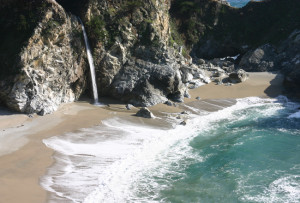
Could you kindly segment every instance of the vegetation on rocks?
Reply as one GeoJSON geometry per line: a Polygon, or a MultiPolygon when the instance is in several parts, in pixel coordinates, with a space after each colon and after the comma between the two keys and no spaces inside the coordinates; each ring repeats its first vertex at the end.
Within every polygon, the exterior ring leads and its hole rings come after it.
{"type": "Polygon", "coordinates": [[[0,25],[1,29],[0,34],[1,41],[0,46],[0,80],[16,74],[20,71],[20,66],[14,62],[19,61],[19,54],[21,50],[26,44],[28,40],[32,34],[45,10],[49,5],[45,0],[39,1],[23,1],[13,0],[8,2],[1,5],[0,10],[0,25]]]}
{"type": "Polygon", "coordinates": [[[85,88],[86,80],[85,71],[86,65],[84,59],[85,55],[84,44],[78,32],[81,28],[76,17],[67,15],[62,7],[54,1],[28,1],[24,2],[15,0],[6,6],[16,12],[11,13],[6,12],[4,13],[7,18],[4,24],[4,29],[8,33],[1,33],[4,37],[4,42],[1,46],[1,57],[3,57],[4,66],[1,66],[0,93],[0,99],[3,104],[14,110],[25,113],[36,113],[43,115],[50,113],[56,110],[61,103],[74,101],[81,95],[85,88]],[[23,4],[23,7],[18,7],[23,4]]]}
{"type": "Polygon", "coordinates": [[[123,5],[122,3],[122,8],[123,12],[126,12],[131,13],[135,11],[137,9],[143,6],[145,2],[146,1],[140,0],[126,0],[128,1],[124,1],[123,5]]]}
{"type": "MultiPolygon", "coordinates": [[[[85,60],[81,28],[75,15],[81,17],[85,25],[93,53],[96,70],[96,77],[100,95],[108,95],[136,105],[147,106],[170,100],[181,102],[184,96],[188,96],[188,82],[194,82],[194,87],[197,87],[197,80],[207,78],[202,72],[200,67],[212,70],[212,65],[203,60],[239,54],[243,54],[252,49],[268,43],[275,47],[294,30],[300,27],[300,14],[296,8],[300,8],[300,1],[292,0],[267,0],[260,2],[251,2],[243,8],[237,9],[221,3],[215,0],[112,0],[108,1],[98,0],[60,0],[54,1],[46,0],[36,1],[6,0],[0,6],[0,25],[2,29],[0,36],[2,40],[0,47],[0,101],[3,97],[7,105],[22,112],[37,112],[41,114],[52,112],[60,103],[71,101],[78,98],[86,85],[85,60]]],[[[297,46],[291,46],[299,41],[297,37],[286,42],[286,47],[293,47],[292,52],[287,52],[287,48],[274,49],[274,53],[267,57],[266,51],[256,51],[264,55],[259,66],[269,70],[278,63],[272,59],[280,52],[289,53],[281,56],[280,62],[284,63],[287,74],[297,73],[293,68],[299,60],[297,46]]],[[[232,72],[237,64],[224,64],[224,69],[232,72]]],[[[290,83],[294,83],[295,79],[290,75],[290,83]]],[[[215,67],[217,71],[222,68],[215,67]]]]}
{"type": "Polygon", "coordinates": [[[97,41],[101,41],[104,42],[108,37],[108,33],[105,28],[105,24],[106,25],[104,21],[101,17],[102,16],[94,16],[87,24],[89,32],[89,36],[93,39],[97,41]]]}
{"type": "Polygon", "coordinates": [[[193,54],[199,57],[209,58],[220,57],[237,54],[243,51],[242,47],[246,45],[250,49],[268,43],[276,45],[281,41],[287,38],[292,31],[300,27],[300,14],[296,8],[300,8],[300,1],[290,0],[266,0],[259,2],[249,2],[244,8],[234,8],[220,3],[216,1],[208,0],[174,0],[171,7],[170,12],[171,16],[178,22],[179,27],[179,31],[184,37],[186,46],[193,49],[193,54]]]}
{"type": "Polygon", "coordinates": [[[180,32],[187,47],[190,48],[201,39],[201,37],[205,34],[206,30],[210,30],[212,28],[216,14],[217,10],[217,6],[220,5],[215,1],[206,0],[208,1],[184,0],[174,0],[171,5],[170,14],[172,19],[177,22],[178,30],[180,32]]]}

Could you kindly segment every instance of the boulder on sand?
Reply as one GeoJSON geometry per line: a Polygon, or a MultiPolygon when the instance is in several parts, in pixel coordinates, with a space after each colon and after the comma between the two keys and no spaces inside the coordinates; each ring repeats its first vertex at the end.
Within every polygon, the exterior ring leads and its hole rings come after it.
{"type": "Polygon", "coordinates": [[[246,81],[248,79],[249,75],[247,72],[242,69],[240,69],[234,72],[230,73],[229,78],[230,82],[234,83],[238,83],[246,81]]]}
{"type": "Polygon", "coordinates": [[[146,107],[142,107],[136,114],[136,116],[146,118],[154,118],[154,116],[151,111],[147,108],[146,107]]]}

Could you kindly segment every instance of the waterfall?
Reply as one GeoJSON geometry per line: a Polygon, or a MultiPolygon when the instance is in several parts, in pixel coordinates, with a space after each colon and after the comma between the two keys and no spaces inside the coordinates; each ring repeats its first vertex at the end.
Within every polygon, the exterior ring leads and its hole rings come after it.
{"type": "Polygon", "coordinates": [[[98,94],[96,80],[95,69],[93,59],[91,52],[91,51],[88,39],[83,23],[79,17],[78,18],[78,19],[81,24],[84,37],[85,44],[86,48],[87,55],[90,68],[92,82],[93,94],[95,104],[98,104],[98,94]]]}

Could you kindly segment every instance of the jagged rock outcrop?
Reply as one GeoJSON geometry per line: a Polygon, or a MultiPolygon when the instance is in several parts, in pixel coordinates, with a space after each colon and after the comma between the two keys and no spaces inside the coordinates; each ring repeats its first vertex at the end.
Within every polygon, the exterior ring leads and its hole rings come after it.
{"type": "Polygon", "coordinates": [[[269,44],[265,44],[257,48],[258,49],[248,51],[241,59],[240,64],[239,62],[239,67],[242,68],[247,71],[251,72],[255,72],[272,71],[278,70],[278,60],[276,51],[275,47],[269,44]]]}
{"type": "MultiPolygon", "coordinates": [[[[80,1],[60,1],[68,11],[79,13],[86,25],[93,50],[93,56],[95,61],[98,89],[102,96],[108,95],[138,106],[148,106],[164,102],[170,99],[177,102],[182,102],[184,97],[189,97],[188,90],[189,84],[197,85],[203,82],[210,82],[209,77],[198,67],[193,66],[189,56],[183,56],[183,48],[175,43],[170,43],[169,10],[172,1],[159,0],[113,1],[92,0],[79,2],[80,1]],[[183,70],[187,67],[189,71],[183,70]]],[[[69,14],[54,0],[44,0],[39,3],[32,1],[27,2],[30,6],[25,12],[36,7],[42,11],[26,37],[22,39],[26,45],[16,52],[20,57],[13,66],[18,70],[10,74],[9,80],[1,79],[0,88],[1,102],[11,108],[20,112],[46,114],[55,111],[61,103],[74,101],[81,95],[86,86],[86,77],[87,77],[84,46],[81,36],[81,31],[77,19],[69,14]]],[[[18,5],[18,0],[14,0],[13,7],[18,5]]]]}
{"type": "Polygon", "coordinates": [[[295,31],[284,43],[279,41],[287,38],[287,34],[299,27],[299,12],[294,9],[299,5],[299,1],[287,0],[285,2],[278,0],[258,2],[252,2],[243,8],[237,9],[214,0],[193,1],[175,0],[116,0],[112,1],[100,0],[60,0],[65,9],[53,0],[30,1],[12,0],[0,5],[1,20],[0,24],[7,33],[0,32],[0,37],[3,41],[0,46],[0,102],[7,106],[20,112],[46,114],[55,111],[61,103],[74,101],[85,91],[88,76],[84,43],[81,37],[81,28],[76,18],[66,11],[78,14],[85,24],[92,48],[96,69],[97,85],[100,96],[110,96],[138,106],[148,106],[169,101],[182,102],[185,97],[189,97],[188,90],[198,87],[213,80],[220,84],[231,74],[231,78],[235,77],[235,82],[244,81],[246,73],[234,70],[242,68],[248,71],[264,71],[281,70],[285,73],[287,86],[294,91],[299,87],[297,80],[299,73],[299,32],[295,31]],[[240,54],[242,58],[227,58],[240,54]],[[9,14],[9,8],[14,8],[14,13],[9,14]],[[267,24],[262,20],[268,16],[267,24]],[[277,43],[277,46],[265,45],[277,43]]]}
{"type": "MultiPolygon", "coordinates": [[[[84,47],[84,43],[81,38],[81,28],[77,20],[74,16],[68,16],[62,7],[54,1],[50,0],[44,0],[37,3],[40,7],[41,11],[39,16],[34,16],[37,20],[37,24],[33,29],[24,46],[20,43],[21,48],[14,65],[19,70],[14,74],[8,74],[7,77],[1,77],[0,86],[0,101],[10,108],[20,112],[29,113],[36,113],[43,115],[50,113],[56,110],[61,103],[71,102],[77,99],[81,95],[85,88],[86,84],[86,67],[84,47]]],[[[7,66],[3,66],[4,70],[12,68],[7,66]]],[[[34,6],[36,2],[27,2],[34,6]]],[[[22,17],[23,13],[17,13],[22,17]]],[[[23,12],[30,12],[26,10],[23,12]]]]}
{"type": "Polygon", "coordinates": [[[181,80],[181,76],[179,70],[179,65],[175,63],[162,65],[154,64],[150,62],[146,62],[142,60],[138,60],[131,64],[125,65],[119,73],[115,76],[114,81],[111,86],[113,91],[112,93],[115,98],[121,99],[137,106],[149,106],[167,101],[167,98],[173,98],[173,100],[178,97],[177,101],[182,102],[183,100],[183,92],[181,92],[184,87],[181,80]]]}
{"type": "Polygon", "coordinates": [[[146,107],[142,107],[136,114],[136,116],[146,118],[155,118],[155,117],[151,111],[147,108],[146,107]]]}
{"type": "Polygon", "coordinates": [[[278,49],[280,61],[280,71],[286,75],[284,83],[286,88],[286,92],[290,95],[295,97],[300,98],[300,90],[299,92],[300,86],[300,30],[295,30],[288,38],[288,39],[281,43],[278,49]]]}
{"type": "Polygon", "coordinates": [[[286,93],[292,96],[300,97],[299,91],[300,85],[299,79],[300,75],[300,30],[295,30],[290,34],[288,38],[280,43],[276,47],[268,44],[262,46],[252,51],[247,52],[242,58],[238,66],[248,71],[272,71],[276,70],[279,71],[285,75],[285,85],[286,93]]]}
{"type": "Polygon", "coordinates": [[[287,73],[291,72],[296,69],[299,69],[300,59],[300,28],[298,29],[293,31],[286,40],[279,44],[277,51],[279,53],[277,57],[280,62],[279,66],[282,72],[287,73]]]}
{"type": "Polygon", "coordinates": [[[168,11],[171,5],[171,1],[156,0],[138,1],[108,1],[92,0],[89,4],[85,20],[90,38],[94,47],[94,56],[96,67],[98,88],[101,95],[107,95],[138,106],[149,106],[159,103],[163,103],[169,99],[182,103],[184,96],[188,96],[187,89],[188,83],[192,80],[201,80],[200,76],[206,80],[206,75],[193,73],[187,77],[186,71],[182,73],[183,67],[192,67],[190,59],[183,57],[181,47],[174,47],[170,45],[170,32],[168,11]]]}
{"type": "Polygon", "coordinates": [[[255,49],[260,46],[268,43],[275,44],[287,38],[292,31],[300,27],[300,17],[298,9],[300,6],[300,1],[290,0],[274,0],[250,1],[244,8],[234,8],[214,0],[194,0],[190,1],[182,0],[173,0],[170,12],[171,16],[177,24],[179,28],[180,34],[184,36],[184,42],[191,51],[191,55],[194,57],[210,59],[243,54],[251,49],[255,49]]]}
{"type": "Polygon", "coordinates": [[[229,78],[230,82],[234,83],[238,83],[246,81],[248,79],[249,75],[247,72],[242,69],[238,69],[240,70],[237,70],[229,74],[229,78]]]}

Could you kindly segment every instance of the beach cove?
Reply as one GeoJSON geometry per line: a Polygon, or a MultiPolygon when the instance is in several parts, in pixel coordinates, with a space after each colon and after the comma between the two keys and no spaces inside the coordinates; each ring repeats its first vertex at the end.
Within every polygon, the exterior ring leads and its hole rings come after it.
{"type": "Polygon", "coordinates": [[[1,143],[8,148],[1,147],[1,187],[0,185],[1,202],[44,202],[54,195],[46,191],[41,186],[41,179],[47,172],[48,168],[55,163],[53,156],[54,151],[46,147],[43,140],[53,137],[94,127],[109,119],[118,117],[136,125],[146,125],[164,129],[172,128],[178,124],[176,117],[183,111],[188,111],[194,114],[193,109],[204,109],[208,111],[215,111],[220,110],[211,104],[217,104],[226,107],[233,105],[236,98],[253,97],[275,97],[281,94],[282,89],[282,76],[270,73],[250,73],[249,79],[243,83],[237,84],[231,86],[217,85],[213,83],[191,90],[191,98],[185,100],[185,104],[177,104],[177,107],[160,104],[149,108],[158,119],[146,119],[133,116],[137,111],[137,107],[127,111],[124,104],[116,104],[110,103],[109,107],[99,107],[91,105],[86,102],[79,102],[63,105],[58,111],[53,114],[41,117],[37,115],[30,119],[27,115],[15,114],[3,110],[0,122],[1,134],[1,143]],[[223,99],[227,99],[232,102],[225,104],[223,99]],[[201,100],[195,98],[200,96],[201,100]],[[170,116],[175,118],[168,119],[170,116]]]}
{"type": "Polygon", "coordinates": [[[219,202],[300,203],[300,105],[299,101],[300,95],[300,1],[292,0],[167,0],[87,0],[3,0],[0,5],[0,25],[2,29],[0,48],[0,203],[15,202],[81,203],[166,202],[219,202]]]}

